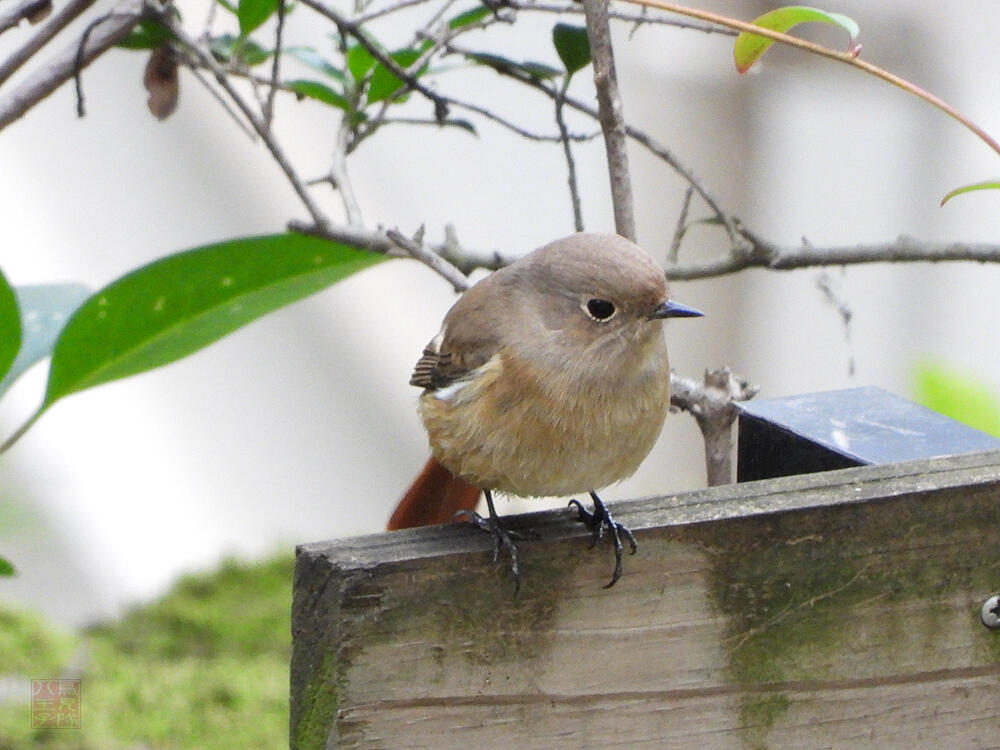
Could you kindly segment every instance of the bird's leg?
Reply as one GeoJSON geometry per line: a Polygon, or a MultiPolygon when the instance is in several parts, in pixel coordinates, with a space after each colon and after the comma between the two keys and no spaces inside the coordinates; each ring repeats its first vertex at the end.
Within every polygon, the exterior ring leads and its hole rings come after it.
{"type": "Polygon", "coordinates": [[[603,538],[604,532],[608,532],[614,546],[615,558],[615,566],[610,582],[603,587],[611,588],[621,578],[623,552],[622,535],[628,542],[631,549],[631,554],[635,554],[637,550],[637,544],[633,534],[629,529],[614,519],[604,504],[594,492],[589,492],[594,504],[594,511],[590,512],[578,501],[574,499],[568,504],[577,508],[579,520],[589,527],[592,532],[592,548],[603,538]]]}
{"type": "Polygon", "coordinates": [[[492,535],[493,543],[493,563],[498,560],[501,547],[509,551],[511,559],[511,570],[515,584],[515,594],[519,591],[521,579],[520,574],[517,549],[514,540],[524,538],[520,534],[504,529],[496,512],[491,491],[485,488],[484,490],[489,512],[488,518],[484,518],[476,511],[461,510],[456,513],[454,518],[465,517],[476,526],[492,535]]]}

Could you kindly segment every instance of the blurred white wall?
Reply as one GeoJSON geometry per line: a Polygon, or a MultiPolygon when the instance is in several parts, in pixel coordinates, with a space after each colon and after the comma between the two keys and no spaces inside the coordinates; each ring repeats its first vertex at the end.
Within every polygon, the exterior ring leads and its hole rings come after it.
{"type": "MultiPolygon", "coordinates": [[[[76,395],[55,406],[0,463],[0,552],[20,566],[19,578],[0,580],[0,596],[22,600],[67,624],[115,614],[124,605],[160,592],[180,572],[210,566],[226,553],[251,557],[316,539],[377,531],[428,453],[408,378],[414,362],[454,298],[447,285],[417,263],[399,260],[370,270],[248,327],[181,363],[76,395]]],[[[627,114],[690,165],[721,202],[767,238],[819,246],[884,241],[903,233],[926,239],[998,240],[998,194],[971,195],[939,209],[946,190],[1000,173],[988,149],[946,116],[875,80],[832,63],[776,48],[756,74],[736,76],[727,38],[650,26],[633,36],[618,28],[618,63],[627,114]]],[[[79,280],[97,287],[141,264],[176,250],[235,236],[278,231],[302,210],[261,144],[251,144],[197,82],[182,72],[181,106],[162,124],[146,112],[141,55],[115,50],[84,74],[88,116],[78,121],[68,86],[0,134],[1,267],[13,284],[79,280]]],[[[674,367],[688,376],[725,363],[760,384],[765,397],[873,383],[907,394],[912,364],[926,354],[938,355],[1000,383],[1000,357],[992,343],[1000,269],[966,264],[829,269],[854,314],[849,341],[836,313],[815,288],[818,271],[762,272],[674,286],[673,295],[708,312],[706,319],[668,325],[674,367]]],[[[349,164],[367,222],[414,231],[422,222],[433,239],[451,222],[468,245],[526,251],[572,230],[564,163],[557,146],[529,143],[485,122],[478,137],[432,128],[391,129],[363,146],[349,164]]],[[[1000,10],[987,1],[968,3],[961,18],[935,12],[936,5],[895,0],[878,5],[847,1],[836,7],[861,23],[865,57],[928,87],[994,133],[1000,133],[994,30],[1000,10]]],[[[679,491],[704,484],[700,440],[691,419],[676,415],[638,476],[605,492],[609,499],[679,491]]],[[[639,148],[632,149],[640,242],[664,257],[685,185],[639,148]]],[[[336,123],[332,109],[281,99],[276,122],[292,158],[307,178],[324,174],[336,123]]],[[[551,106],[481,69],[442,79],[441,87],[472,99],[488,92],[492,107],[551,133],[551,106]]],[[[588,229],[613,228],[600,140],[576,148],[588,229]]],[[[550,18],[531,28],[501,29],[491,42],[511,56],[556,61],[549,42],[550,18]]],[[[7,435],[34,409],[45,380],[38,367],[0,405],[0,429],[7,435]]],[[[683,258],[705,258],[725,250],[716,230],[694,230],[683,258]]],[[[289,20],[292,43],[326,44],[304,8],[289,20]]],[[[715,3],[713,8],[748,17],[765,6],[715,3]]],[[[576,96],[591,97],[586,71],[573,83],[576,96]]],[[[201,19],[207,5],[184,3],[186,18],[201,19]]],[[[2,53],[30,31],[4,34],[2,53]]],[[[838,35],[820,30],[815,37],[841,45],[838,35]]],[[[323,204],[338,215],[336,195],[325,195],[323,204]]]]}

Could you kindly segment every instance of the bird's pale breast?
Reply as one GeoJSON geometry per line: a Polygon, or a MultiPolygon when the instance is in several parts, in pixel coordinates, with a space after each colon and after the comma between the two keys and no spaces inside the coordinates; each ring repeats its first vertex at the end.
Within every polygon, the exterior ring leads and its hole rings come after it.
{"type": "Polygon", "coordinates": [[[635,354],[641,358],[637,366],[623,368],[613,377],[586,377],[586,368],[571,368],[558,372],[536,372],[504,349],[466,378],[438,391],[427,391],[421,396],[420,410],[436,458],[453,473],[479,486],[523,496],[561,496],[599,489],[631,475],[652,448],[662,428],[669,405],[669,368],[660,334],[635,354]]]}

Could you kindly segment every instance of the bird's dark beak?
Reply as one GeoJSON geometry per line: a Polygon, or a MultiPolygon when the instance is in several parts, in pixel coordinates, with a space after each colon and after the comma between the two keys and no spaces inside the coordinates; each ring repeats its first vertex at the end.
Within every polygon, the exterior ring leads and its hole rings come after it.
{"type": "Polygon", "coordinates": [[[663,319],[673,317],[700,317],[704,315],[702,312],[672,300],[667,300],[656,307],[649,316],[650,319],[663,319]]]}

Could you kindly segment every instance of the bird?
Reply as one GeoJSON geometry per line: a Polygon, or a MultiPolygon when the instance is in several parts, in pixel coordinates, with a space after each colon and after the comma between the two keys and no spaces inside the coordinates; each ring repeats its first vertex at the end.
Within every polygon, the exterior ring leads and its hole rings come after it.
{"type": "Polygon", "coordinates": [[[509,553],[516,588],[521,587],[517,545],[521,535],[504,528],[494,506],[494,492],[524,497],[591,495],[593,511],[574,498],[569,503],[592,532],[592,547],[607,533],[615,549],[615,566],[607,589],[622,577],[623,537],[634,555],[637,545],[632,531],[615,520],[596,492],[632,475],[653,447],[669,411],[670,369],[662,322],[669,317],[700,317],[702,312],[670,299],[664,270],[648,252],[619,235],[578,232],[548,244],[495,271],[467,290],[446,313],[439,332],[424,348],[409,383],[422,389],[417,407],[429,439],[432,457],[390,518],[389,529],[443,522],[462,515],[492,535],[494,562],[502,548],[509,553]],[[474,511],[481,489],[485,496],[489,515],[484,518],[474,511]]]}

